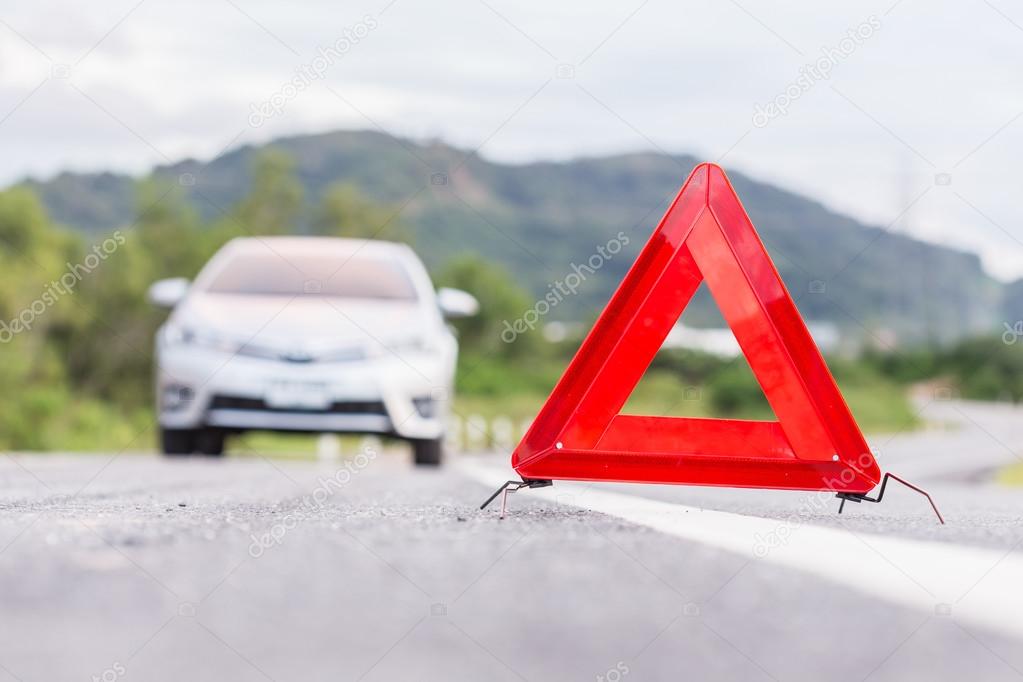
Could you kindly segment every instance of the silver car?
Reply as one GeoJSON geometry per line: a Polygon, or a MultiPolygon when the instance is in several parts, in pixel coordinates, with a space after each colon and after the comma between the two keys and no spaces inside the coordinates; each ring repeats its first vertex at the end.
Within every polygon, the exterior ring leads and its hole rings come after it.
{"type": "Polygon", "coordinates": [[[409,440],[417,465],[439,465],[457,358],[457,342],[445,319],[475,314],[478,306],[473,296],[453,288],[435,291],[423,264],[408,246],[388,242],[316,237],[264,237],[236,239],[224,246],[201,271],[193,285],[180,278],[157,281],[148,291],[151,302],[174,309],[156,337],[156,397],[163,453],[222,455],[226,436],[251,430],[377,434],[409,440]]]}

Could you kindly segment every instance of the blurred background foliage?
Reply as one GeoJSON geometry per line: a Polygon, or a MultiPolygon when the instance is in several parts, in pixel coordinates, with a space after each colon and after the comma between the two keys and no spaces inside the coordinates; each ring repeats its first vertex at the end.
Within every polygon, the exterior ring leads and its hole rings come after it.
{"type": "MultiPolygon", "coordinates": [[[[175,276],[194,277],[208,258],[226,241],[236,236],[298,232],[411,242],[410,232],[398,217],[400,207],[372,201],[349,182],[330,186],[312,212],[304,208],[303,189],[288,155],[272,150],[257,156],[248,194],[232,206],[218,206],[203,219],[183,193],[198,193],[185,175],[179,183],[150,179],[136,186],[135,221],[113,233],[84,235],[53,223],[30,188],[18,187],[0,193],[0,320],[6,325],[30,309],[31,330],[3,335],[0,352],[0,448],[21,450],[150,449],[153,429],[151,387],[153,334],[166,314],[145,302],[146,289],[155,279],[175,276]],[[108,235],[121,234],[115,248],[66,292],[54,295],[53,283],[85,260],[108,235]]],[[[578,340],[545,341],[538,328],[521,335],[512,344],[501,341],[504,322],[518,319],[536,302],[511,272],[469,250],[453,253],[433,274],[436,285],[466,289],[481,301],[481,315],[455,322],[462,348],[457,386],[459,412],[527,419],[535,414],[577,347],[578,340]]],[[[965,398],[1018,401],[1023,399],[1023,354],[997,337],[967,340],[950,347],[924,347],[896,352],[869,351],[857,358],[831,358],[830,365],[864,429],[894,431],[915,426],[916,420],[906,390],[911,385],[943,386],[965,398]]],[[[667,350],[658,355],[625,410],[637,413],[771,418],[771,411],[743,358],[725,359],[693,351],[667,350]]]]}

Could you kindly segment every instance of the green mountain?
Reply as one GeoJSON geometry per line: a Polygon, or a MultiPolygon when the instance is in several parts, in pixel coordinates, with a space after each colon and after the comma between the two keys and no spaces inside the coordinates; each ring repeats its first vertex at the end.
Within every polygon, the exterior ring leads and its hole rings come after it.
{"type": "MultiPolygon", "coordinates": [[[[477,252],[502,264],[538,297],[623,231],[631,243],[551,313],[551,318],[576,319],[591,316],[607,299],[697,159],[644,153],[516,165],[496,163],[440,142],[424,143],[368,131],[342,131],[278,139],[272,145],[292,155],[311,211],[328,186],[340,181],[352,183],[373,199],[393,205],[412,232],[416,248],[432,268],[462,252],[477,252]]],[[[820,203],[732,171],[731,180],[805,317],[833,323],[852,340],[882,343],[951,340],[999,328],[1003,309],[1003,287],[985,273],[976,255],[895,234],[830,211],[820,203]]],[[[58,222],[86,231],[106,231],[132,222],[136,179],[126,175],[65,173],[47,181],[28,180],[58,222]]],[[[181,184],[199,213],[210,218],[242,197],[248,191],[253,160],[260,148],[246,145],[207,162],[188,160],[153,170],[154,175],[181,184]]],[[[688,321],[709,323],[717,316],[705,295],[688,321]]]]}

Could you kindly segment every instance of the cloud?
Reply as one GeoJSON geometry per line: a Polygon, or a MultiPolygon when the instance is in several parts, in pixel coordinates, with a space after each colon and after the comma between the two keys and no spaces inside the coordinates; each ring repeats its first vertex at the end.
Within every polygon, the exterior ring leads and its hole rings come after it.
{"type": "Polygon", "coordinates": [[[1023,55],[1019,29],[993,10],[957,4],[869,3],[837,8],[810,2],[686,4],[645,2],[600,6],[579,1],[511,3],[471,0],[427,4],[410,2],[305,3],[301,7],[251,0],[110,2],[95,8],[66,0],[10,7],[0,25],[0,60],[19,67],[0,70],[0,137],[0,181],[11,182],[28,173],[49,175],[65,168],[139,171],[169,157],[214,155],[227,141],[258,142],[276,135],[379,125],[398,134],[442,137],[498,160],[519,161],[640,150],[698,154],[806,194],[862,219],[885,226],[903,213],[914,188],[933,187],[902,219],[915,234],[975,249],[1002,276],[1023,275],[1022,209],[1015,201],[1016,150],[1023,141],[1023,97],[1014,68],[1023,55]],[[379,22],[378,27],[258,131],[246,125],[251,106],[276,92],[323,47],[369,15],[379,22]],[[812,63],[873,15],[881,27],[763,128],[752,125],[756,105],[776,99],[812,63]],[[51,72],[54,63],[70,65],[69,79],[52,78],[11,113],[51,72]],[[938,173],[951,174],[951,185],[934,185],[938,173]]]}

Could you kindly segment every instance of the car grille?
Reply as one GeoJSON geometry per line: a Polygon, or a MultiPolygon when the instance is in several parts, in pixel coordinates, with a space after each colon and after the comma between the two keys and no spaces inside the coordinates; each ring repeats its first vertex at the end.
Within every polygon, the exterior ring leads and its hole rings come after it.
{"type": "Polygon", "coordinates": [[[313,351],[302,349],[287,350],[250,343],[246,343],[237,350],[237,355],[275,360],[291,363],[336,362],[351,362],[366,360],[366,350],[361,347],[350,347],[313,351]]]}
{"type": "Polygon", "coordinates": [[[293,413],[383,415],[387,415],[386,409],[383,403],[379,401],[336,401],[324,410],[310,409],[283,409],[270,407],[262,399],[233,396],[217,395],[211,400],[210,409],[225,409],[272,412],[277,413],[293,413]]]}

